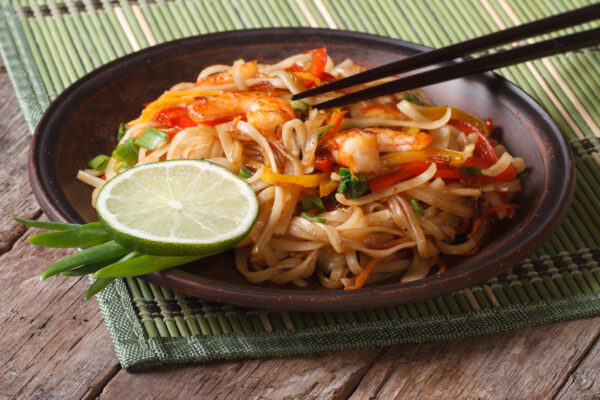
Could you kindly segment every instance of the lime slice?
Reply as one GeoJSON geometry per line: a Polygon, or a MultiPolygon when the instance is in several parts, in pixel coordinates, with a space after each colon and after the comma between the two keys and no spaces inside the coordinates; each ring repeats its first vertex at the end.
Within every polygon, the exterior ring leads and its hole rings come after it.
{"type": "Polygon", "coordinates": [[[243,180],[221,166],[203,160],[172,160],[137,166],[118,174],[104,185],[96,199],[96,209],[100,222],[119,244],[146,254],[163,256],[206,255],[218,253],[236,244],[248,234],[256,219],[258,211],[258,201],[252,188],[243,180]]]}

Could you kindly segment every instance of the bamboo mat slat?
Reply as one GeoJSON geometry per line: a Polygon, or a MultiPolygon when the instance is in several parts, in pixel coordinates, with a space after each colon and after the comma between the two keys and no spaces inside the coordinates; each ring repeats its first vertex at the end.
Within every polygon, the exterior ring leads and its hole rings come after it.
{"type": "MultiPolygon", "coordinates": [[[[577,181],[573,203],[565,219],[550,239],[517,267],[483,284],[423,302],[356,312],[276,312],[235,307],[194,298],[133,278],[117,280],[97,297],[120,360],[125,368],[144,368],[172,362],[203,361],[218,358],[253,357],[316,352],[337,349],[457,338],[600,314],[600,159],[597,154],[600,149],[600,51],[596,49],[552,57],[496,70],[540,102],[555,119],[572,147],[577,181]]],[[[586,0],[539,1],[499,0],[352,0],[172,0],[0,0],[0,49],[28,124],[32,131],[50,101],[81,76],[118,57],[163,42],[189,36],[227,30],[287,26],[305,26],[358,31],[407,40],[436,48],[592,3],[586,0]]],[[[600,26],[597,21],[565,30],[571,32],[600,26]]]]}

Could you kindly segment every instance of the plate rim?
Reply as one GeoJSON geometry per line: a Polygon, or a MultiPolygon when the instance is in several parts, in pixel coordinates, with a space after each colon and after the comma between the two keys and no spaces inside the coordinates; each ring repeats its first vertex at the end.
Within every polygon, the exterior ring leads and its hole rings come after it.
{"type": "MultiPolygon", "coordinates": [[[[557,123],[539,102],[519,87],[498,74],[487,72],[478,75],[497,80],[511,92],[527,103],[552,126],[552,137],[560,143],[559,150],[569,167],[560,183],[565,187],[548,216],[549,221],[536,230],[535,238],[519,248],[518,256],[495,255],[486,267],[464,272],[451,269],[441,275],[433,275],[420,280],[405,284],[398,283],[381,287],[367,287],[357,291],[330,290],[312,291],[297,289],[276,289],[257,286],[244,286],[202,277],[193,284],[185,278],[186,272],[177,269],[153,273],[140,278],[190,295],[199,296],[207,300],[237,305],[284,310],[312,311],[319,310],[333,311],[366,309],[419,301],[442,295],[434,289],[435,294],[422,293],[424,288],[444,286],[443,293],[449,293],[481,283],[501,274],[518,263],[546,242],[565,217],[574,194],[574,180],[575,174],[571,149],[557,123]],[[477,279],[466,280],[460,276],[478,271],[477,279]],[[520,261],[507,261],[509,257],[520,261]],[[307,302],[307,295],[312,300],[307,302]]],[[[48,191],[48,183],[41,180],[36,162],[39,155],[38,143],[51,116],[60,103],[87,82],[106,71],[138,58],[189,42],[234,39],[241,34],[250,36],[294,34],[304,33],[334,37],[346,40],[354,38],[419,51],[427,51],[427,47],[398,39],[359,32],[318,28],[265,28],[220,32],[190,37],[164,43],[129,54],[105,64],[80,78],[58,95],[45,111],[36,127],[31,143],[28,158],[29,180],[35,196],[43,211],[53,221],[74,222],[61,212],[48,191]]]]}

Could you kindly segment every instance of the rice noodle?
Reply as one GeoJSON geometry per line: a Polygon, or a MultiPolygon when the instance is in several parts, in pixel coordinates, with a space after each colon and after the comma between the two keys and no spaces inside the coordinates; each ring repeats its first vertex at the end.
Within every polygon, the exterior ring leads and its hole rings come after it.
{"type": "MultiPolygon", "coordinates": [[[[432,105],[420,89],[362,101],[341,109],[344,115],[333,110],[304,109],[307,104],[294,103],[295,111],[290,104],[290,95],[330,79],[346,77],[363,70],[349,58],[336,65],[329,55],[313,67],[313,56],[324,50],[296,54],[270,65],[239,59],[229,65],[219,64],[208,66],[201,71],[196,82],[179,82],[147,106],[127,130],[119,142],[122,147],[128,140],[137,155],[136,165],[175,159],[205,159],[244,177],[256,194],[259,205],[256,221],[249,234],[235,246],[236,269],[251,283],[268,282],[306,287],[316,278],[324,288],[338,289],[370,284],[393,277],[408,282],[425,277],[438,256],[475,252],[482,244],[493,220],[480,212],[493,206],[494,217],[502,220],[514,214],[512,207],[503,205],[522,188],[519,179],[495,181],[512,164],[519,173],[526,169],[524,159],[512,156],[506,146],[492,141],[498,161],[469,179],[458,173],[464,162],[443,154],[446,149],[460,152],[463,160],[482,157],[478,134],[463,132],[449,123],[450,118],[461,118],[448,106],[440,117],[432,120],[424,109],[432,105]],[[401,174],[412,169],[410,165],[379,161],[381,154],[389,153],[413,150],[414,163],[420,163],[418,173],[401,174]],[[375,128],[388,130],[389,142],[384,145],[382,137],[371,142],[378,148],[366,148],[365,142],[346,142],[351,136],[346,130],[372,135],[375,128]],[[135,142],[150,126],[166,133],[170,136],[149,148],[138,146],[135,142]],[[371,168],[361,171],[355,162],[363,157],[369,158],[371,168]],[[451,244],[469,230],[474,231],[470,238],[459,244],[451,244]],[[168,108],[181,112],[181,119],[170,120],[168,108]],[[405,99],[408,94],[416,95],[419,105],[405,99]],[[423,149],[439,149],[434,152],[419,152],[423,149]],[[421,155],[442,154],[438,157],[421,155]]],[[[111,156],[107,163],[97,168],[78,171],[77,178],[94,188],[91,197],[93,203],[104,183],[122,170],[134,166],[111,156]]],[[[341,91],[304,99],[308,105],[338,97],[341,91]]],[[[478,117],[465,113],[471,122],[478,117]]]]}

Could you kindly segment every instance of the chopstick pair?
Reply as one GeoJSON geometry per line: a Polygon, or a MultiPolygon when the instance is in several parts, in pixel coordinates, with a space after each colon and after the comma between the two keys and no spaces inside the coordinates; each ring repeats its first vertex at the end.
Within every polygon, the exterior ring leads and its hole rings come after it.
{"type": "MultiPolygon", "coordinates": [[[[348,94],[334,99],[313,105],[312,107],[321,109],[341,106],[355,102],[425,86],[503,67],[551,55],[580,49],[600,43],[600,27],[580,32],[502,51],[415,74],[348,94]]],[[[447,62],[474,52],[485,50],[519,40],[581,24],[600,18],[600,2],[582,8],[486,35],[442,48],[422,53],[388,64],[384,65],[293,95],[291,100],[295,100],[349,87],[442,62],[447,62]]]]}

